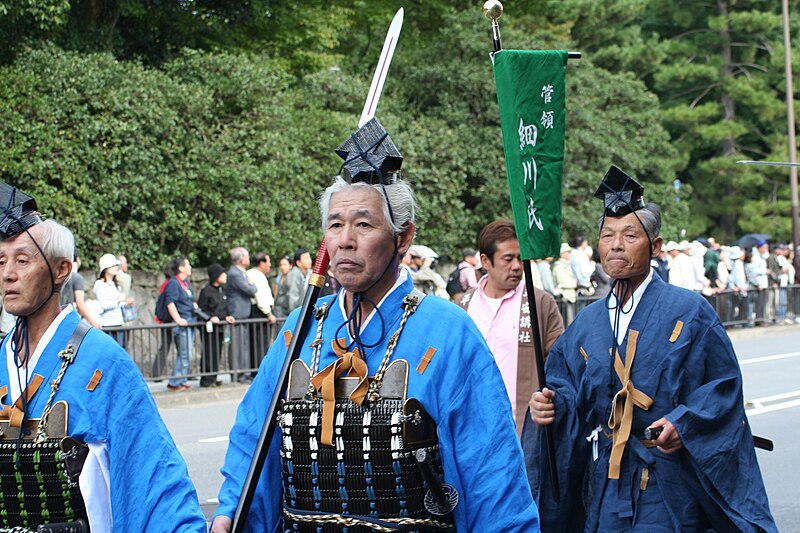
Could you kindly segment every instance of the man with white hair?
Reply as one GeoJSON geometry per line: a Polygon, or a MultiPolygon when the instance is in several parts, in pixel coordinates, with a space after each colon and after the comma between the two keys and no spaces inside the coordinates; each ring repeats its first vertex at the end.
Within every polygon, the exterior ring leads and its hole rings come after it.
{"type": "MultiPolygon", "coordinates": [[[[235,319],[246,319],[250,317],[251,309],[251,299],[256,295],[257,287],[248,277],[246,273],[247,267],[251,264],[248,250],[239,246],[230,250],[231,264],[227,274],[227,282],[225,292],[230,315],[235,319]]],[[[244,383],[251,381],[250,373],[244,371],[251,368],[250,355],[250,337],[248,324],[234,324],[234,330],[233,341],[230,347],[235,380],[244,383]]]]}
{"type": "Polygon", "coordinates": [[[0,280],[5,308],[19,317],[15,326],[0,346],[7,364],[0,366],[0,482],[17,487],[13,495],[6,493],[0,501],[4,527],[34,529],[43,524],[70,522],[73,529],[60,529],[56,531],[86,531],[86,521],[93,532],[128,531],[205,531],[205,522],[185,464],[160,417],[148,387],[130,357],[110,336],[82,321],[71,306],[59,307],[60,291],[71,272],[74,238],[68,229],[52,220],[41,221],[33,199],[4,183],[0,185],[0,204],[5,205],[0,227],[0,280]]]}
{"type": "MultiPolygon", "coordinates": [[[[457,306],[414,289],[408,270],[397,266],[413,241],[416,204],[411,186],[398,178],[399,161],[388,161],[373,153],[393,143],[375,118],[354,135],[359,145],[375,147],[357,157],[370,159],[366,170],[358,170],[356,158],[345,162],[344,173],[322,195],[320,204],[325,240],[334,274],[341,287],[338,294],[318,300],[298,361],[291,366],[289,392],[279,417],[282,432],[270,444],[245,526],[245,531],[324,531],[415,530],[438,530],[527,532],[538,531],[538,516],[525,475],[522,453],[503,380],[485,341],[467,314],[457,306]],[[378,140],[365,138],[372,127],[378,140]]],[[[212,529],[214,533],[230,531],[234,514],[285,355],[285,344],[274,342],[238,411],[222,473],[225,477],[212,529]]],[[[300,314],[297,310],[288,317],[280,339],[294,330],[300,314]]]]}

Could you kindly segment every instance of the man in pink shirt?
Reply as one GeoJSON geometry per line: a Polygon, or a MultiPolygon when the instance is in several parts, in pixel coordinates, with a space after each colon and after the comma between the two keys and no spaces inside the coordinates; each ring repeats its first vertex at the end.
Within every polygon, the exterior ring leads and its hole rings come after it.
{"type": "MultiPolygon", "coordinates": [[[[530,308],[523,278],[523,267],[520,255],[520,249],[513,223],[505,220],[498,220],[490,223],[481,230],[478,241],[481,263],[487,272],[474,288],[469,289],[458,302],[468,313],[480,330],[493,354],[506,386],[515,420],[518,434],[521,434],[531,396],[538,389],[532,336],[530,308]]],[[[553,297],[539,289],[534,289],[540,333],[546,357],[547,353],[564,330],[563,321],[553,297]]]]}

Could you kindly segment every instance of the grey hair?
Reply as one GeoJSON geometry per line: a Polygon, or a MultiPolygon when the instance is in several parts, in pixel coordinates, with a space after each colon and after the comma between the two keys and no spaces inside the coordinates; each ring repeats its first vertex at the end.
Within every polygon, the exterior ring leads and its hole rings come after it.
{"type": "Polygon", "coordinates": [[[394,236],[400,233],[415,221],[416,202],[415,195],[410,185],[402,180],[383,186],[379,184],[373,185],[361,182],[351,184],[347,182],[340,176],[336,176],[333,182],[323,193],[319,201],[323,232],[325,231],[330,205],[330,200],[333,194],[351,189],[372,188],[384,198],[384,186],[388,202],[382,202],[385,219],[391,228],[394,236]],[[391,204],[391,215],[389,208],[391,204]],[[392,221],[392,214],[395,220],[392,221]]]}
{"type": "Polygon", "coordinates": [[[75,242],[73,234],[68,228],[51,219],[47,219],[37,225],[41,230],[41,242],[39,243],[44,253],[48,259],[66,259],[72,262],[75,249],[75,242]]]}
{"type": "MultiPolygon", "coordinates": [[[[657,238],[660,234],[661,222],[662,221],[660,208],[656,204],[648,203],[643,208],[639,209],[634,212],[643,227],[651,242],[657,238]]],[[[605,214],[601,216],[599,223],[599,230],[602,231],[603,224],[605,220],[606,216],[605,214]]]]}
{"type": "Polygon", "coordinates": [[[230,251],[231,263],[235,265],[239,263],[244,257],[249,255],[248,251],[243,247],[235,247],[230,251]]]}

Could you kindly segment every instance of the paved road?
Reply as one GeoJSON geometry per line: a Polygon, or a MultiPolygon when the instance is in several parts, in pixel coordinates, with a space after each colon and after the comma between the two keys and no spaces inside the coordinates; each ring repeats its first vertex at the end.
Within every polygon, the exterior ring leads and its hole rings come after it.
{"type": "Polygon", "coordinates": [[[757,451],[772,511],[781,532],[800,532],[800,490],[796,476],[800,470],[800,369],[800,326],[732,332],[734,343],[741,365],[744,383],[744,395],[749,419],[754,434],[770,438],[776,444],[773,452],[757,451]]]}
{"type": "MultiPolygon", "coordinates": [[[[744,394],[753,433],[774,440],[775,452],[757,451],[774,516],[781,532],[800,531],[800,492],[797,474],[800,470],[800,361],[800,326],[731,330],[731,336],[740,360],[744,381],[744,394]]],[[[222,477],[219,473],[227,446],[227,434],[234,421],[236,408],[245,390],[243,386],[227,384],[219,389],[191,391],[187,393],[165,393],[162,384],[155,384],[153,388],[163,416],[181,452],[186,459],[201,502],[208,516],[213,512],[222,477]]]]}

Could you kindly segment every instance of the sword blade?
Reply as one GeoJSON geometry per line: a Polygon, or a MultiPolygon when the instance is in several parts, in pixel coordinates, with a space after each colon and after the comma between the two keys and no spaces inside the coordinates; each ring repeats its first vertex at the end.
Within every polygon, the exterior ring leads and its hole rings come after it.
{"type": "Polygon", "coordinates": [[[391,60],[402,28],[404,13],[403,8],[400,8],[395,15],[393,20],[389,28],[373,78],[365,104],[358,124],[359,128],[374,117],[381,95],[383,87],[391,60]]]}
{"type": "Polygon", "coordinates": [[[741,160],[736,163],[743,164],[770,166],[795,167],[800,167],[800,163],[783,162],[763,161],[745,160],[741,160]]]}

